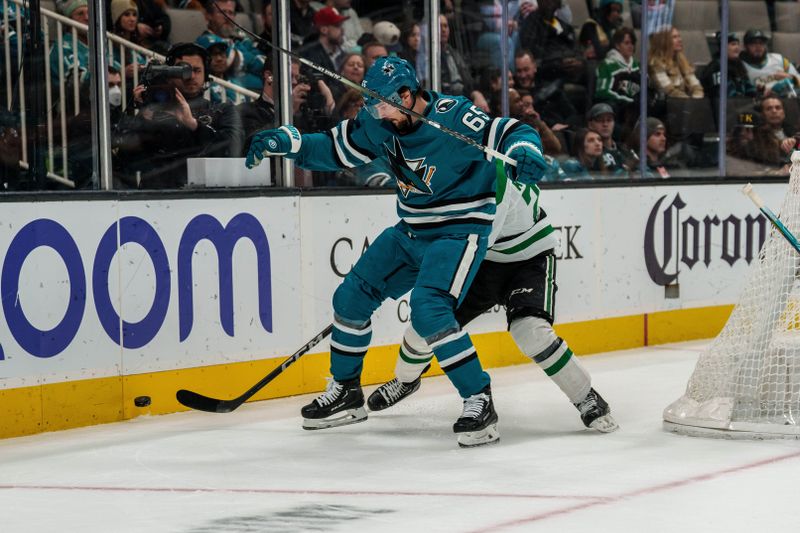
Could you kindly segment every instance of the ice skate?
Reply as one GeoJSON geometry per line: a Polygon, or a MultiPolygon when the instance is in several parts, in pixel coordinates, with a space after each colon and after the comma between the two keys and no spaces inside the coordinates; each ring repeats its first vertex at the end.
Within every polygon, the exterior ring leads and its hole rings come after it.
{"type": "Polygon", "coordinates": [[[591,428],[603,433],[609,433],[619,429],[618,425],[610,413],[610,408],[607,402],[592,388],[591,388],[585,399],[578,403],[574,404],[580,413],[582,421],[587,428],[591,428]]]}
{"type": "Polygon", "coordinates": [[[367,419],[367,414],[364,408],[364,398],[359,378],[347,381],[340,382],[330,379],[325,392],[301,409],[301,413],[304,419],[302,428],[310,430],[323,429],[361,422],[367,419]]]}
{"type": "Polygon", "coordinates": [[[487,385],[483,390],[476,394],[464,399],[463,411],[460,418],[454,423],[453,430],[458,436],[458,444],[462,447],[473,447],[493,443],[499,441],[499,433],[497,429],[498,418],[493,405],[490,386],[487,385]]]}
{"type": "Polygon", "coordinates": [[[398,403],[415,392],[420,388],[421,377],[409,383],[400,382],[396,377],[390,381],[382,385],[372,392],[368,398],[367,403],[370,411],[378,411],[386,409],[398,403]]]}

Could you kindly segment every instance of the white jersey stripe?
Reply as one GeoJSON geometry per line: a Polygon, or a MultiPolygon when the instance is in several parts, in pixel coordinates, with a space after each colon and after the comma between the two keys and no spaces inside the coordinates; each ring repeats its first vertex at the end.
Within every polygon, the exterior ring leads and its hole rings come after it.
{"type": "Polygon", "coordinates": [[[350,143],[348,138],[347,131],[350,119],[346,119],[337,127],[341,128],[341,135],[343,144],[345,149],[353,155],[353,157],[365,164],[369,163],[373,160],[371,158],[359,151],[353,146],[350,143]]]}
{"type": "Polygon", "coordinates": [[[466,248],[459,264],[452,284],[448,292],[457,299],[460,298],[461,293],[475,258],[476,253],[478,249],[478,236],[474,234],[470,234],[467,239],[467,243],[466,248]]]}
{"type": "Polygon", "coordinates": [[[362,329],[357,329],[343,324],[334,318],[333,323],[334,327],[344,333],[351,335],[359,336],[368,334],[372,332],[372,327],[371,323],[366,327],[362,329]]]}
{"type": "Polygon", "coordinates": [[[470,202],[449,204],[443,206],[424,208],[416,208],[408,206],[401,202],[400,205],[403,210],[410,213],[442,214],[450,212],[476,208],[497,203],[494,197],[493,197],[483,199],[470,202]]]}
{"type": "Polygon", "coordinates": [[[476,353],[474,347],[471,347],[459,353],[442,361],[439,361],[440,367],[444,370],[456,363],[476,353]]]}
{"type": "MultiPolygon", "coordinates": [[[[494,149],[497,132],[498,125],[500,124],[501,118],[495,118],[491,123],[489,135],[487,141],[487,145],[493,149],[494,149]]],[[[493,157],[487,151],[485,158],[489,161],[491,161],[493,157]]]]}
{"type": "Polygon", "coordinates": [[[458,339],[466,335],[468,333],[464,330],[459,330],[438,340],[434,342],[429,345],[432,351],[440,346],[449,343],[458,339]]]}
{"type": "Polygon", "coordinates": [[[340,137],[339,126],[337,126],[331,129],[333,139],[333,144],[341,162],[348,168],[353,168],[356,166],[350,162],[341,145],[340,144],[340,137]]]}
{"type": "Polygon", "coordinates": [[[432,223],[463,219],[470,219],[493,220],[495,216],[494,214],[478,212],[468,212],[450,215],[434,216],[402,217],[405,222],[412,225],[426,223],[432,223]]]}
{"type": "Polygon", "coordinates": [[[331,340],[330,342],[330,346],[342,352],[351,353],[359,353],[367,351],[369,344],[362,347],[344,345],[335,341],[331,340]]]}

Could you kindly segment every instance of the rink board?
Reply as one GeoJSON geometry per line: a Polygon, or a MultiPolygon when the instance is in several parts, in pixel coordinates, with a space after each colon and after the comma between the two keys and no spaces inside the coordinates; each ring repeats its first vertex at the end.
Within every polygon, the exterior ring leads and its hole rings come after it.
{"type": "MultiPolygon", "coordinates": [[[[0,232],[2,307],[0,314],[0,438],[181,410],[173,395],[181,387],[223,397],[238,395],[330,322],[330,297],[344,275],[384,227],[395,223],[394,196],[298,196],[168,200],[74,201],[4,204],[0,232]],[[150,407],[135,408],[132,399],[143,394],[153,398],[150,407]]],[[[740,185],[684,186],[544,190],[542,202],[562,238],[558,264],[557,329],[578,355],[714,336],[725,322],[759,246],[770,230],[762,216],[739,192],[740,185]],[[663,285],[673,285],[669,299],[663,285]]],[[[398,344],[411,314],[407,298],[385,302],[374,318],[373,345],[362,376],[364,384],[382,381],[392,374],[398,344]]],[[[504,310],[496,308],[469,326],[485,367],[525,362],[505,330],[504,310]]],[[[321,390],[327,372],[327,345],[325,341],[262,392],[256,400],[321,390]]],[[[758,189],[769,205],[779,208],[786,185],[765,183],[758,189]]]]}

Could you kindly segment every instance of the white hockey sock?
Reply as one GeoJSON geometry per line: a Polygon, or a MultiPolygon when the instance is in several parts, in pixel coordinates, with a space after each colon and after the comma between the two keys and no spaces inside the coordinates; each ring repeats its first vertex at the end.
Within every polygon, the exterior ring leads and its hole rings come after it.
{"type": "Polygon", "coordinates": [[[512,322],[510,329],[511,334],[521,351],[536,362],[567,396],[572,404],[578,403],[585,398],[591,387],[591,378],[583,366],[573,354],[564,340],[556,336],[551,326],[546,320],[536,317],[523,317],[512,322]]]}
{"type": "Polygon", "coordinates": [[[395,375],[402,383],[409,383],[414,381],[419,378],[433,357],[433,353],[425,340],[409,325],[404,335],[403,341],[400,348],[395,369],[395,375]]]}

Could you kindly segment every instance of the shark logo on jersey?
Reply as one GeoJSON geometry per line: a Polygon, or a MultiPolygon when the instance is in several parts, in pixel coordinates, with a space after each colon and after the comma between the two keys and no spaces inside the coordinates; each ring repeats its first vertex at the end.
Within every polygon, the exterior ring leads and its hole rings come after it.
{"type": "Polygon", "coordinates": [[[433,192],[430,187],[430,183],[436,170],[436,166],[429,166],[424,164],[426,158],[414,159],[406,159],[398,139],[393,137],[394,150],[386,146],[387,157],[393,172],[396,178],[397,184],[404,197],[408,197],[409,192],[415,192],[421,194],[431,195],[433,192]]]}
{"type": "Polygon", "coordinates": [[[454,108],[455,104],[456,104],[456,100],[451,98],[442,98],[437,101],[435,106],[437,113],[445,113],[454,108]]]}

